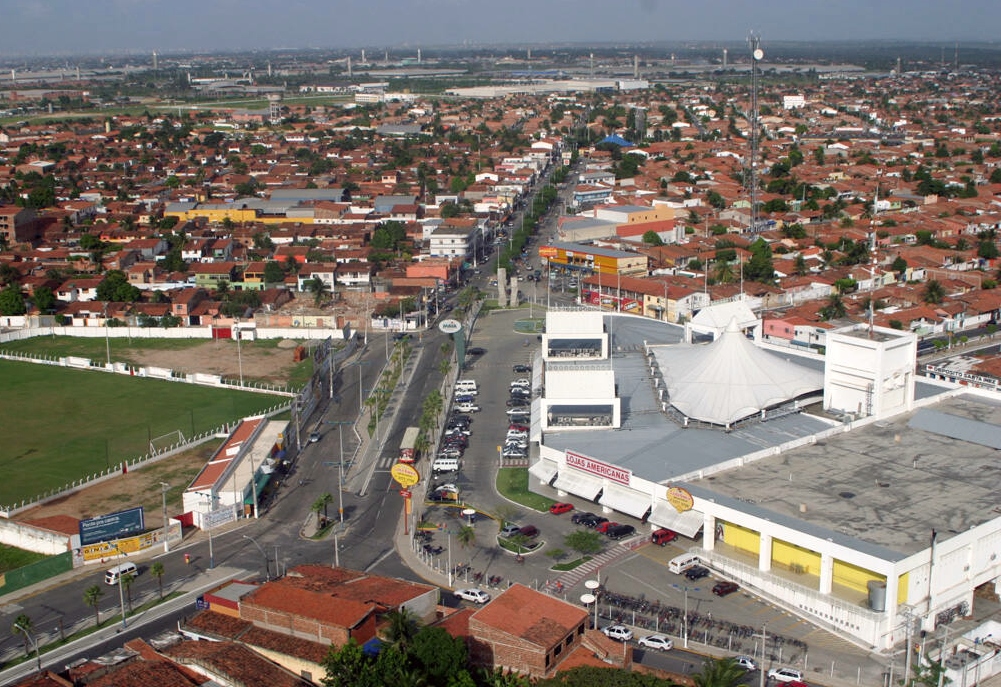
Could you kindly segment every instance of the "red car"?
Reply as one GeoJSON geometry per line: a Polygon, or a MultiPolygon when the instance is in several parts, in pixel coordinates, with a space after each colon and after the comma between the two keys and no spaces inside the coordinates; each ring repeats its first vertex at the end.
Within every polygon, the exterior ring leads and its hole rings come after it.
{"type": "Polygon", "coordinates": [[[605,533],[611,527],[619,525],[619,523],[611,521],[606,521],[599,524],[594,528],[597,532],[601,533],[605,533]]]}
{"type": "Polygon", "coordinates": [[[519,424],[515,423],[509,424],[508,430],[511,431],[527,432],[531,429],[526,425],[519,424]]]}
{"type": "Polygon", "coordinates": [[[575,509],[572,503],[563,503],[559,502],[552,505],[549,510],[551,514],[561,514],[569,512],[575,509]]]}
{"type": "Polygon", "coordinates": [[[739,590],[739,586],[737,583],[729,581],[720,581],[713,586],[712,591],[713,594],[720,597],[726,596],[739,590]]]}
{"type": "Polygon", "coordinates": [[[651,535],[651,542],[660,546],[664,546],[678,537],[677,533],[669,529],[663,528],[654,531],[651,535]]]}

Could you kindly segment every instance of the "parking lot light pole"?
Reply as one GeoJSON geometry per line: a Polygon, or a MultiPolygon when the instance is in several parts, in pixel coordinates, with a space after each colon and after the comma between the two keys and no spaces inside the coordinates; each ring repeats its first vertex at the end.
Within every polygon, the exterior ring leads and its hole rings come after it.
{"type": "Polygon", "coordinates": [[[38,671],[42,671],[42,663],[41,663],[39,646],[36,638],[34,634],[29,632],[26,628],[15,622],[12,626],[24,634],[31,642],[36,653],[37,667],[38,671]]]}

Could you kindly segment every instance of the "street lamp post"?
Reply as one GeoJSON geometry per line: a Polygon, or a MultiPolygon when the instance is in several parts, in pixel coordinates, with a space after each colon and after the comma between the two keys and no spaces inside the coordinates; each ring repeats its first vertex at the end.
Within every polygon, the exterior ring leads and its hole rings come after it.
{"type": "Polygon", "coordinates": [[[110,339],[108,327],[108,318],[107,316],[108,302],[105,302],[103,310],[104,324],[106,336],[106,347],[107,365],[110,369],[111,364],[110,351],[110,339]]]}
{"type": "Polygon", "coordinates": [[[761,665],[759,666],[760,672],[760,687],[765,687],[766,673],[766,655],[767,633],[767,623],[762,624],[762,631],[760,636],[762,640],[761,659],[761,665]]]}
{"type": "Polygon", "coordinates": [[[26,628],[15,622],[13,626],[24,634],[31,642],[36,654],[37,666],[38,671],[42,671],[42,663],[41,663],[39,646],[36,638],[33,633],[30,633],[26,628]]]}
{"type": "MultiPolygon", "coordinates": [[[[125,605],[123,585],[123,574],[121,568],[118,569],[118,586],[120,601],[122,623],[122,628],[123,630],[127,628],[126,608],[125,605]]],[[[127,558],[116,543],[115,545],[117,553],[120,558],[127,558]]]]}
{"type": "Polygon", "coordinates": [[[598,608],[597,591],[600,586],[600,582],[597,580],[588,580],[584,583],[594,601],[594,614],[593,629],[598,629],[598,608]]]}
{"type": "Polygon", "coordinates": [[[344,483],[344,471],[343,473],[344,461],[343,432],[343,426],[353,424],[353,423],[345,421],[328,421],[328,424],[337,425],[338,429],[340,458],[339,459],[339,486],[338,490],[339,500],[338,508],[339,512],[339,521],[342,528],[344,521],[343,493],[344,483]]]}
{"type": "Polygon", "coordinates": [[[241,345],[242,333],[239,327],[239,321],[237,321],[237,325],[235,330],[238,352],[239,381],[241,389],[244,385],[244,382],[242,364],[242,349],[241,345]]]}
{"type": "MultiPolygon", "coordinates": [[[[243,538],[248,540],[252,542],[258,549],[261,553],[264,558],[265,564],[266,577],[266,581],[270,581],[270,571],[269,560],[267,555],[263,548],[258,544],[254,538],[248,535],[243,535],[243,538]]],[[[277,561],[276,564],[277,567],[277,561]]]]}

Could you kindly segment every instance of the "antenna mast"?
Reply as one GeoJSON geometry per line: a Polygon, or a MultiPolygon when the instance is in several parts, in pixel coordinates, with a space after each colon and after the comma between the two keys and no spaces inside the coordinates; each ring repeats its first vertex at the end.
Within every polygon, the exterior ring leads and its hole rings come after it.
{"type": "Polygon", "coordinates": [[[750,115],[751,141],[750,184],[751,224],[750,229],[751,233],[757,233],[758,229],[757,184],[757,164],[759,140],[757,87],[757,76],[758,64],[765,55],[760,47],[760,38],[752,33],[748,40],[751,50],[752,61],[751,66],[751,110],[750,115]]]}

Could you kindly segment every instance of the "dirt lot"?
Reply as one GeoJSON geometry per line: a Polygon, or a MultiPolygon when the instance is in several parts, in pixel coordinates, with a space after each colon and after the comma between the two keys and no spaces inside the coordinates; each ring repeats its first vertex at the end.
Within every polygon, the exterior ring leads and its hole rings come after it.
{"type": "Polygon", "coordinates": [[[214,440],[182,454],[161,461],[151,466],[122,475],[18,515],[16,520],[25,521],[61,515],[84,519],[140,505],[144,506],[145,524],[148,529],[162,526],[162,501],[161,482],[169,483],[168,498],[168,513],[177,514],[181,508],[181,495],[184,489],[202,468],[221,442],[214,440]]]}
{"type": "Polygon", "coordinates": [[[294,365],[293,352],[298,343],[291,340],[279,341],[277,346],[252,342],[241,343],[239,355],[233,342],[214,340],[183,350],[163,350],[133,349],[128,353],[120,352],[121,357],[127,358],[130,362],[192,373],[197,372],[220,375],[236,380],[239,376],[241,359],[245,378],[280,383],[286,382],[294,365]]]}

